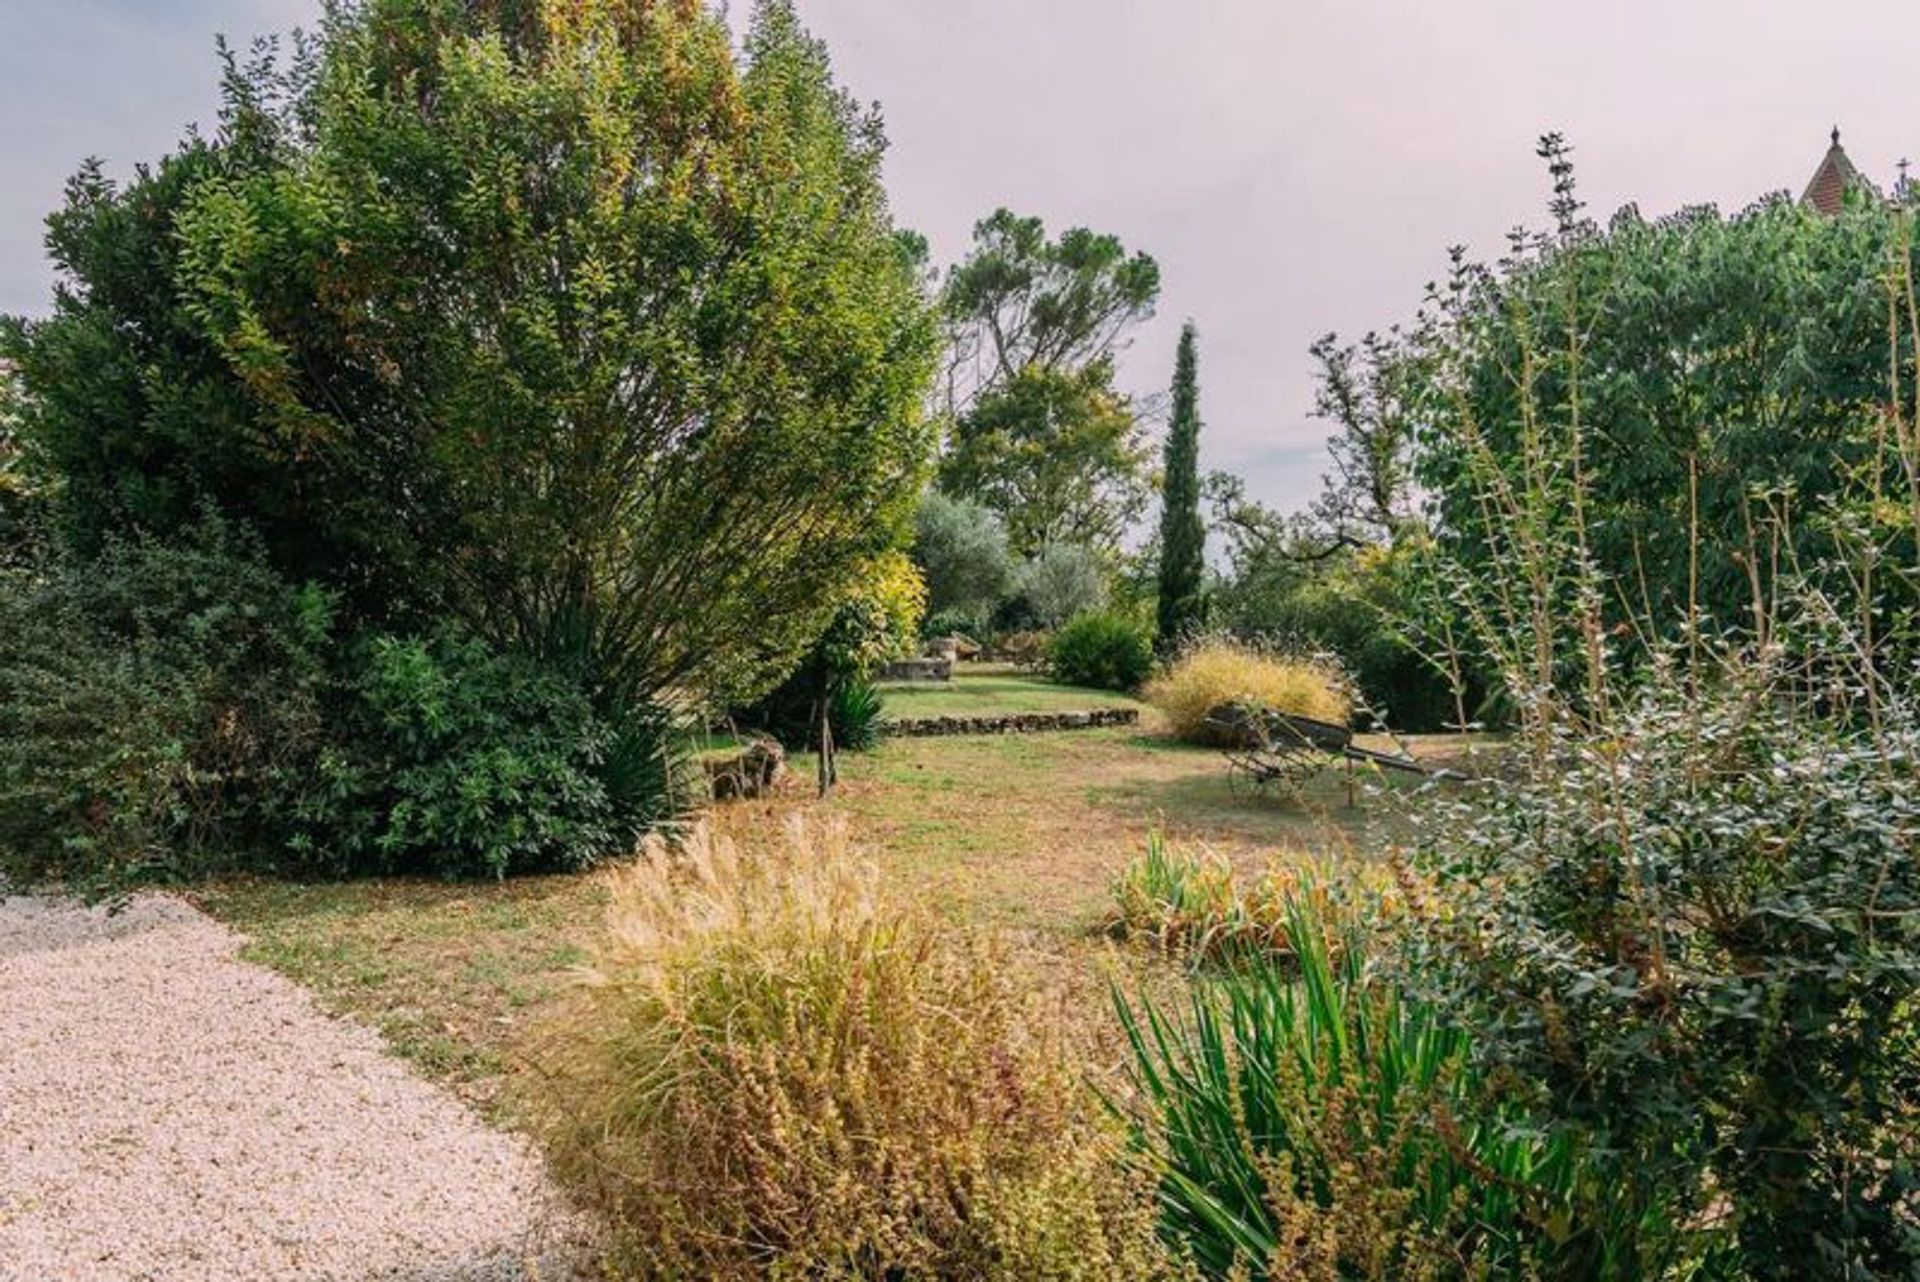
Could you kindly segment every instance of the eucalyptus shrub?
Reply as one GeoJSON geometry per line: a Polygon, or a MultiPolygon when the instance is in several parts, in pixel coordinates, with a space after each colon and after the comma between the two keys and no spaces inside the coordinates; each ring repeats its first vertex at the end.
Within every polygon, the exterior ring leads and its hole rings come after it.
{"type": "Polygon", "coordinates": [[[924,496],[916,513],[912,555],[926,582],[929,611],[936,615],[957,615],[977,619],[991,612],[1012,588],[1013,568],[1004,522],[989,509],[970,501],[952,498],[934,489],[924,496]]]}
{"type": "Polygon", "coordinates": [[[1015,573],[1015,584],[1020,601],[1031,619],[1042,628],[1056,628],[1074,616],[1099,610],[1107,601],[1108,591],[1105,568],[1096,554],[1086,547],[1063,543],[1044,546],[1015,573]]]}

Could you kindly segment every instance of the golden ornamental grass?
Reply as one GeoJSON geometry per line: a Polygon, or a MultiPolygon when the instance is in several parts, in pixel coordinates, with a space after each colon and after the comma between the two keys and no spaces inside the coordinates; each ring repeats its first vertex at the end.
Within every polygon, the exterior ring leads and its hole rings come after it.
{"type": "Polygon", "coordinates": [[[1326,943],[1330,955],[1337,955],[1351,942],[1380,937],[1414,912],[1412,873],[1403,884],[1392,868],[1365,863],[1339,864],[1293,852],[1277,852],[1279,861],[1244,882],[1227,860],[1210,852],[1172,849],[1155,833],[1144,852],[1129,861],[1111,885],[1112,902],[1101,923],[1104,932],[1117,939],[1138,941],[1196,964],[1240,961],[1253,956],[1291,953],[1290,926],[1295,909],[1306,909],[1310,919],[1331,928],[1326,943]]]}
{"type": "Polygon", "coordinates": [[[675,848],[652,843],[636,863],[613,872],[608,928],[569,1012],[551,1036],[547,1131],[555,1169],[610,1225],[612,1273],[625,1277],[845,1277],[1089,1278],[1169,1276],[1170,1266],[1154,1232],[1151,1192],[1117,1160],[1120,1139],[1087,1092],[1078,1065],[1034,995],[1029,973],[992,942],[882,902],[874,868],[849,848],[844,828],[793,826],[781,840],[750,848],[701,828],[675,848]]]}
{"type": "Polygon", "coordinates": [[[1221,732],[1208,724],[1208,715],[1227,703],[1250,703],[1292,714],[1344,725],[1353,707],[1344,679],[1330,664],[1316,659],[1288,657],[1229,639],[1203,639],[1180,655],[1167,670],[1146,685],[1143,697],[1165,715],[1175,735],[1186,742],[1219,743],[1221,732]]]}

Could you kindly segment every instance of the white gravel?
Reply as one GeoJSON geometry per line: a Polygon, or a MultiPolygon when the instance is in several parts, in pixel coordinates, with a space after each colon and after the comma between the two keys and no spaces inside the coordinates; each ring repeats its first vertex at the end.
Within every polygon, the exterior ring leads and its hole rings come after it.
{"type": "Polygon", "coordinates": [[[0,1278],[7,1282],[222,1279],[411,1279],[441,1281],[564,1277],[568,1234],[537,1160],[522,1142],[488,1128],[461,1103],[387,1054],[372,1030],[321,1013],[303,988],[235,956],[240,937],[176,898],[146,895],[115,916],[56,900],[0,896],[0,1278]]]}

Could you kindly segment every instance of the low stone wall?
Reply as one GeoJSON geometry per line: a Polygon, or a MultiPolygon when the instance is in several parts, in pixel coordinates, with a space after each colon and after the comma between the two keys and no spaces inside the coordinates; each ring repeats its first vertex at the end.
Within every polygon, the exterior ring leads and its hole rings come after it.
{"type": "Polygon", "coordinates": [[[1139,710],[1132,708],[1113,708],[1086,711],[1039,713],[1015,713],[985,716],[964,716],[960,715],[906,718],[883,721],[883,731],[888,736],[917,737],[1020,734],[1136,725],[1139,720],[1139,710]]]}
{"type": "Polygon", "coordinates": [[[929,657],[894,661],[882,666],[878,678],[885,681],[914,682],[947,682],[951,680],[954,660],[950,657],[929,657]]]}

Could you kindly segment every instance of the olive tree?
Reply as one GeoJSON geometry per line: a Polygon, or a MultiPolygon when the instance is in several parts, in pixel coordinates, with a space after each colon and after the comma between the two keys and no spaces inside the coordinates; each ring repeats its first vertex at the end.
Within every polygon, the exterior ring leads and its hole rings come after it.
{"type": "Polygon", "coordinates": [[[930,612],[962,611],[983,615],[991,611],[1011,589],[1013,570],[1005,528],[995,513],[976,503],[952,498],[938,491],[929,491],[922,500],[915,519],[913,557],[925,580],[930,612]]]}

